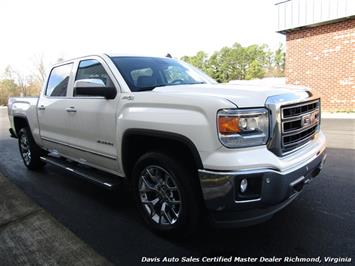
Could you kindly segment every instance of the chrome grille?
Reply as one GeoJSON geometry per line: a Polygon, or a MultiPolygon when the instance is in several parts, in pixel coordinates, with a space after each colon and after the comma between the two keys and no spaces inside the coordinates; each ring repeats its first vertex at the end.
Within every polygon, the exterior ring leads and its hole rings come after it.
{"type": "Polygon", "coordinates": [[[281,149],[283,153],[289,152],[303,145],[312,139],[317,131],[319,130],[320,116],[320,103],[319,98],[318,100],[312,101],[289,105],[281,106],[281,149]]]}

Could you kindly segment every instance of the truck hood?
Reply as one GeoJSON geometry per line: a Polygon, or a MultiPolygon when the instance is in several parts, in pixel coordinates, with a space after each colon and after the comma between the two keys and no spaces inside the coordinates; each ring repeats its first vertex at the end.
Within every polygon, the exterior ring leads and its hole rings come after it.
{"type": "Polygon", "coordinates": [[[267,98],[271,96],[300,92],[301,91],[305,91],[307,89],[296,86],[292,86],[286,85],[282,86],[258,85],[244,85],[222,84],[196,84],[192,85],[179,85],[159,87],[156,88],[152,91],[159,93],[163,93],[184,95],[188,95],[200,97],[217,97],[226,99],[234,103],[239,107],[260,107],[264,106],[267,98]]]}

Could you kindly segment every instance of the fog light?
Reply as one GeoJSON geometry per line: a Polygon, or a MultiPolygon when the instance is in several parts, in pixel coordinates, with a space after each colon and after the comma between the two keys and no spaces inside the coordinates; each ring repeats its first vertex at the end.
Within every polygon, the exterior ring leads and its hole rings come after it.
{"type": "Polygon", "coordinates": [[[240,183],[240,192],[243,193],[247,190],[248,184],[248,183],[247,179],[242,179],[240,183]]]}

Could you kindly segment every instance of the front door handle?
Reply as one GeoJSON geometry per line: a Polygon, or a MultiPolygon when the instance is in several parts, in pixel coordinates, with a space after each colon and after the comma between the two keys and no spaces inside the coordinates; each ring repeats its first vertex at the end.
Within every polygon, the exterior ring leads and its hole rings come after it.
{"type": "Polygon", "coordinates": [[[78,111],[74,108],[76,107],[71,106],[73,107],[70,107],[65,109],[67,112],[74,113],[78,111]]]}
{"type": "Polygon", "coordinates": [[[42,105],[38,107],[38,110],[45,110],[45,106],[43,105],[42,105]]]}

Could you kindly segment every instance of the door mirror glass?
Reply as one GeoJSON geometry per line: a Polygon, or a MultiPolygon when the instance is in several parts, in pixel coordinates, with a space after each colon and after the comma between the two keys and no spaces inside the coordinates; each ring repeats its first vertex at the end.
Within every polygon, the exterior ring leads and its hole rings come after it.
{"type": "Polygon", "coordinates": [[[113,86],[107,87],[101,79],[83,79],[75,81],[74,86],[74,96],[78,97],[79,96],[85,96],[90,97],[101,96],[106,98],[107,99],[114,99],[116,95],[116,90],[113,86]]]}

